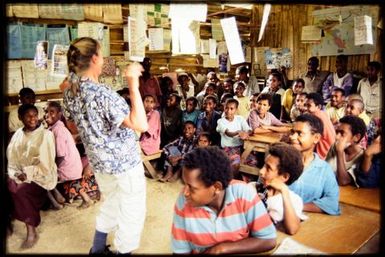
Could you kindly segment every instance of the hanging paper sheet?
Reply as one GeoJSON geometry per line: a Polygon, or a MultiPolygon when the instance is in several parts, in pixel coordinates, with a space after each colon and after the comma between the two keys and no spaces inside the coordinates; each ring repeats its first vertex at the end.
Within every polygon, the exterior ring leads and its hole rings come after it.
{"type": "Polygon", "coordinates": [[[63,77],[63,78],[67,76],[68,75],[67,54],[69,47],[69,45],[63,45],[55,44],[53,48],[52,55],[52,61],[51,74],[52,76],[63,77]]]}
{"type": "Polygon", "coordinates": [[[69,31],[67,25],[49,25],[47,28],[47,39],[49,42],[49,56],[53,55],[52,54],[54,44],[63,45],[69,45],[70,43],[69,31]]]}
{"type": "Polygon", "coordinates": [[[243,53],[239,35],[236,22],[235,17],[233,17],[229,18],[221,19],[221,24],[225,39],[228,50],[229,50],[230,62],[232,65],[245,62],[244,53],[243,53]]]}
{"type": "Polygon", "coordinates": [[[34,62],[35,68],[41,70],[46,70],[48,66],[48,41],[38,41],[36,45],[36,49],[35,53],[34,62]]]}
{"type": "Polygon", "coordinates": [[[21,62],[19,61],[8,61],[6,66],[7,70],[7,76],[6,93],[9,94],[14,94],[19,92],[23,87],[23,83],[21,67],[21,62]]]}
{"type": "Polygon", "coordinates": [[[21,34],[22,40],[21,38],[22,46],[22,58],[29,59],[33,59],[35,54],[35,49],[37,41],[44,40],[46,40],[46,26],[44,25],[32,24],[24,24],[22,25],[21,26],[21,34]]]}
{"type": "Polygon", "coordinates": [[[18,59],[22,57],[22,45],[21,30],[21,26],[18,24],[7,24],[7,58],[10,59],[18,59]]]}

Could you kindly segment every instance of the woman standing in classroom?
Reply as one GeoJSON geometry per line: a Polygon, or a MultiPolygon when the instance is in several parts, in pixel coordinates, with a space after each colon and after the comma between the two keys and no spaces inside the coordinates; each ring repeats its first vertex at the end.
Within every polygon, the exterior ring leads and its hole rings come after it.
{"type": "Polygon", "coordinates": [[[69,119],[74,121],[79,131],[81,139],[85,146],[89,160],[104,199],[96,219],[96,229],[93,244],[90,250],[90,254],[111,253],[106,243],[108,233],[115,231],[114,245],[118,253],[127,254],[139,247],[140,236],[143,228],[146,209],[145,203],[146,199],[146,186],[143,167],[135,139],[135,130],[145,132],[148,128],[146,116],[139,90],[139,78],[143,70],[142,66],[136,63],[129,65],[125,71],[130,93],[131,107],[127,105],[126,101],[106,85],[99,83],[99,77],[102,72],[103,58],[100,44],[94,39],[87,37],[75,39],[71,44],[67,56],[69,72],[68,80],[71,86],[64,93],[64,103],[69,115],[69,119]]]}

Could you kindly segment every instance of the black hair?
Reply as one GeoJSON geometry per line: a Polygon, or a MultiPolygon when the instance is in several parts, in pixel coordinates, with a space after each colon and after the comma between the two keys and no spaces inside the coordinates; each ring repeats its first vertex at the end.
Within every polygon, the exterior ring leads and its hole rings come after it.
{"type": "Polygon", "coordinates": [[[192,121],[190,120],[188,120],[183,123],[183,128],[188,124],[194,125],[192,126],[195,128],[196,128],[196,124],[192,121]]]}
{"type": "Polygon", "coordinates": [[[273,72],[268,75],[270,75],[276,78],[278,78],[276,79],[282,83],[283,81],[282,74],[280,72],[273,72]]]}
{"type": "Polygon", "coordinates": [[[224,82],[228,82],[232,84],[234,84],[234,82],[232,78],[229,77],[225,79],[224,82]]]}
{"type": "Polygon", "coordinates": [[[319,65],[319,59],[317,57],[313,56],[314,57],[310,57],[308,60],[308,64],[309,62],[313,62],[314,61],[318,67],[319,65]]]}
{"type": "Polygon", "coordinates": [[[298,116],[295,120],[295,122],[306,122],[310,127],[312,132],[314,133],[318,133],[322,135],[324,127],[322,122],[321,119],[314,115],[307,113],[306,113],[298,116]]]}
{"type": "Polygon", "coordinates": [[[350,125],[351,131],[353,135],[353,136],[359,134],[360,136],[358,143],[363,137],[364,137],[367,130],[366,131],[366,126],[364,122],[361,118],[355,116],[349,115],[342,117],[339,121],[340,123],[344,123],[350,125]]]}
{"type": "Polygon", "coordinates": [[[188,101],[192,101],[193,103],[193,105],[197,106],[198,102],[197,98],[193,96],[190,97],[189,96],[186,100],[186,104],[188,101]]]}
{"type": "Polygon", "coordinates": [[[247,66],[240,66],[236,68],[236,74],[242,74],[240,73],[248,74],[249,72],[249,70],[247,66]]]}
{"type": "Polygon", "coordinates": [[[292,85],[294,85],[296,82],[296,84],[300,83],[304,86],[305,86],[305,82],[302,78],[298,78],[294,80],[292,85]]]}
{"type": "Polygon", "coordinates": [[[370,61],[372,62],[369,62],[367,66],[369,67],[373,67],[375,70],[380,71],[381,69],[381,64],[379,62],[375,61],[370,61]]]}
{"type": "Polygon", "coordinates": [[[56,110],[59,112],[62,112],[62,107],[59,102],[55,101],[49,101],[47,105],[48,107],[52,107],[57,109],[56,110]]]}
{"type": "Polygon", "coordinates": [[[211,135],[208,131],[203,131],[199,133],[197,139],[198,137],[198,139],[202,136],[206,137],[209,141],[210,143],[212,142],[211,135]]]}
{"type": "Polygon", "coordinates": [[[336,58],[346,63],[348,62],[348,56],[346,55],[338,55],[336,58]]]}
{"type": "Polygon", "coordinates": [[[246,84],[242,81],[239,81],[235,82],[233,86],[235,90],[240,84],[245,90],[246,88],[246,84]]]}
{"type": "Polygon", "coordinates": [[[225,152],[216,146],[209,146],[204,148],[199,147],[186,154],[185,155],[182,162],[182,166],[189,169],[199,169],[200,173],[198,178],[204,183],[206,187],[212,186],[215,182],[219,181],[222,185],[224,190],[227,188],[231,180],[233,175],[230,161],[225,152]]]}
{"type": "Polygon", "coordinates": [[[337,87],[333,89],[333,91],[337,91],[341,93],[342,96],[345,96],[345,90],[342,88],[337,87]]]}
{"type": "Polygon", "coordinates": [[[204,101],[211,99],[216,105],[217,103],[217,97],[213,95],[207,95],[206,97],[205,95],[203,102],[206,102],[204,101]]]}
{"type": "Polygon", "coordinates": [[[21,97],[29,96],[31,95],[35,97],[36,95],[34,91],[31,88],[25,87],[21,89],[20,88],[19,95],[21,97]]]}
{"type": "Polygon", "coordinates": [[[237,106],[235,107],[238,108],[239,104],[238,100],[237,100],[233,98],[228,98],[225,103],[225,105],[227,105],[233,103],[237,106]]]}
{"type": "Polygon", "coordinates": [[[267,100],[270,106],[271,106],[272,102],[272,96],[270,94],[266,93],[263,93],[259,94],[256,100],[258,102],[262,100],[267,100]]]}
{"type": "Polygon", "coordinates": [[[181,100],[181,96],[180,96],[176,93],[173,93],[169,94],[168,98],[175,97],[176,98],[176,102],[178,106],[179,105],[181,100]]]}
{"type": "Polygon", "coordinates": [[[307,95],[307,99],[313,100],[314,104],[317,106],[319,106],[320,105],[322,109],[323,104],[324,106],[324,101],[322,95],[318,93],[312,92],[307,95]]]}
{"type": "Polygon", "coordinates": [[[221,97],[220,102],[222,103],[226,101],[228,99],[234,98],[232,97],[234,96],[230,93],[224,93],[221,97]]]}
{"type": "Polygon", "coordinates": [[[154,102],[158,102],[157,101],[156,97],[150,94],[147,94],[143,96],[143,103],[145,99],[149,97],[153,98],[154,102]]]}
{"type": "Polygon", "coordinates": [[[282,176],[285,172],[289,174],[289,178],[286,184],[289,185],[296,181],[302,173],[304,167],[303,164],[302,156],[301,152],[291,145],[282,142],[278,142],[271,145],[268,150],[269,154],[278,158],[279,159],[278,174],[282,176]]]}
{"type": "Polygon", "coordinates": [[[22,104],[18,109],[18,113],[19,117],[23,117],[27,112],[28,111],[32,109],[36,111],[37,114],[38,112],[38,110],[36,106],[32,104],[22,104]]]}

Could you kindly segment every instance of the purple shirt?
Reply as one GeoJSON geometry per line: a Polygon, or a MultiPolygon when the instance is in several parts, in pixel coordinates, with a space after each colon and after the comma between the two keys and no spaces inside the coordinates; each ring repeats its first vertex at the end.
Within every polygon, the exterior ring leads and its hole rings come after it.
{"type": "Polygon", "coordinates": [[[48,128],[53,132],[55,138],[56,154],[56,161],[59,181],[65,181],[74,180],[78,179],[82,177],[82,172],[83,168],[81,160],[80,155],[76,147],[75,142],[71,134],[62,121],[58,120],[55,124],[48,128]]]}

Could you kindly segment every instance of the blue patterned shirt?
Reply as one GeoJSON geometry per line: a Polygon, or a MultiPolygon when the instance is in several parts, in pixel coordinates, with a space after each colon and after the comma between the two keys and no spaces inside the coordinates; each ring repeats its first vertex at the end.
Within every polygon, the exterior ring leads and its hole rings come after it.
{"type": "Polygon", "coordinates": [[[70,119],[74,120],[79,132],[80,137],[84,145],[92,167],[94,172],[108,174],[118,174],[123,173],[139,164],[141,161],[135,138],[134,130],[121,126],[123,121],[130,111],[129,107],[124,99],[105,85],[86,80],[80,82],[80,91],[74,98],[69,90],[64,91],[64,104],[66,109],[69,113],[70,119]]]}

